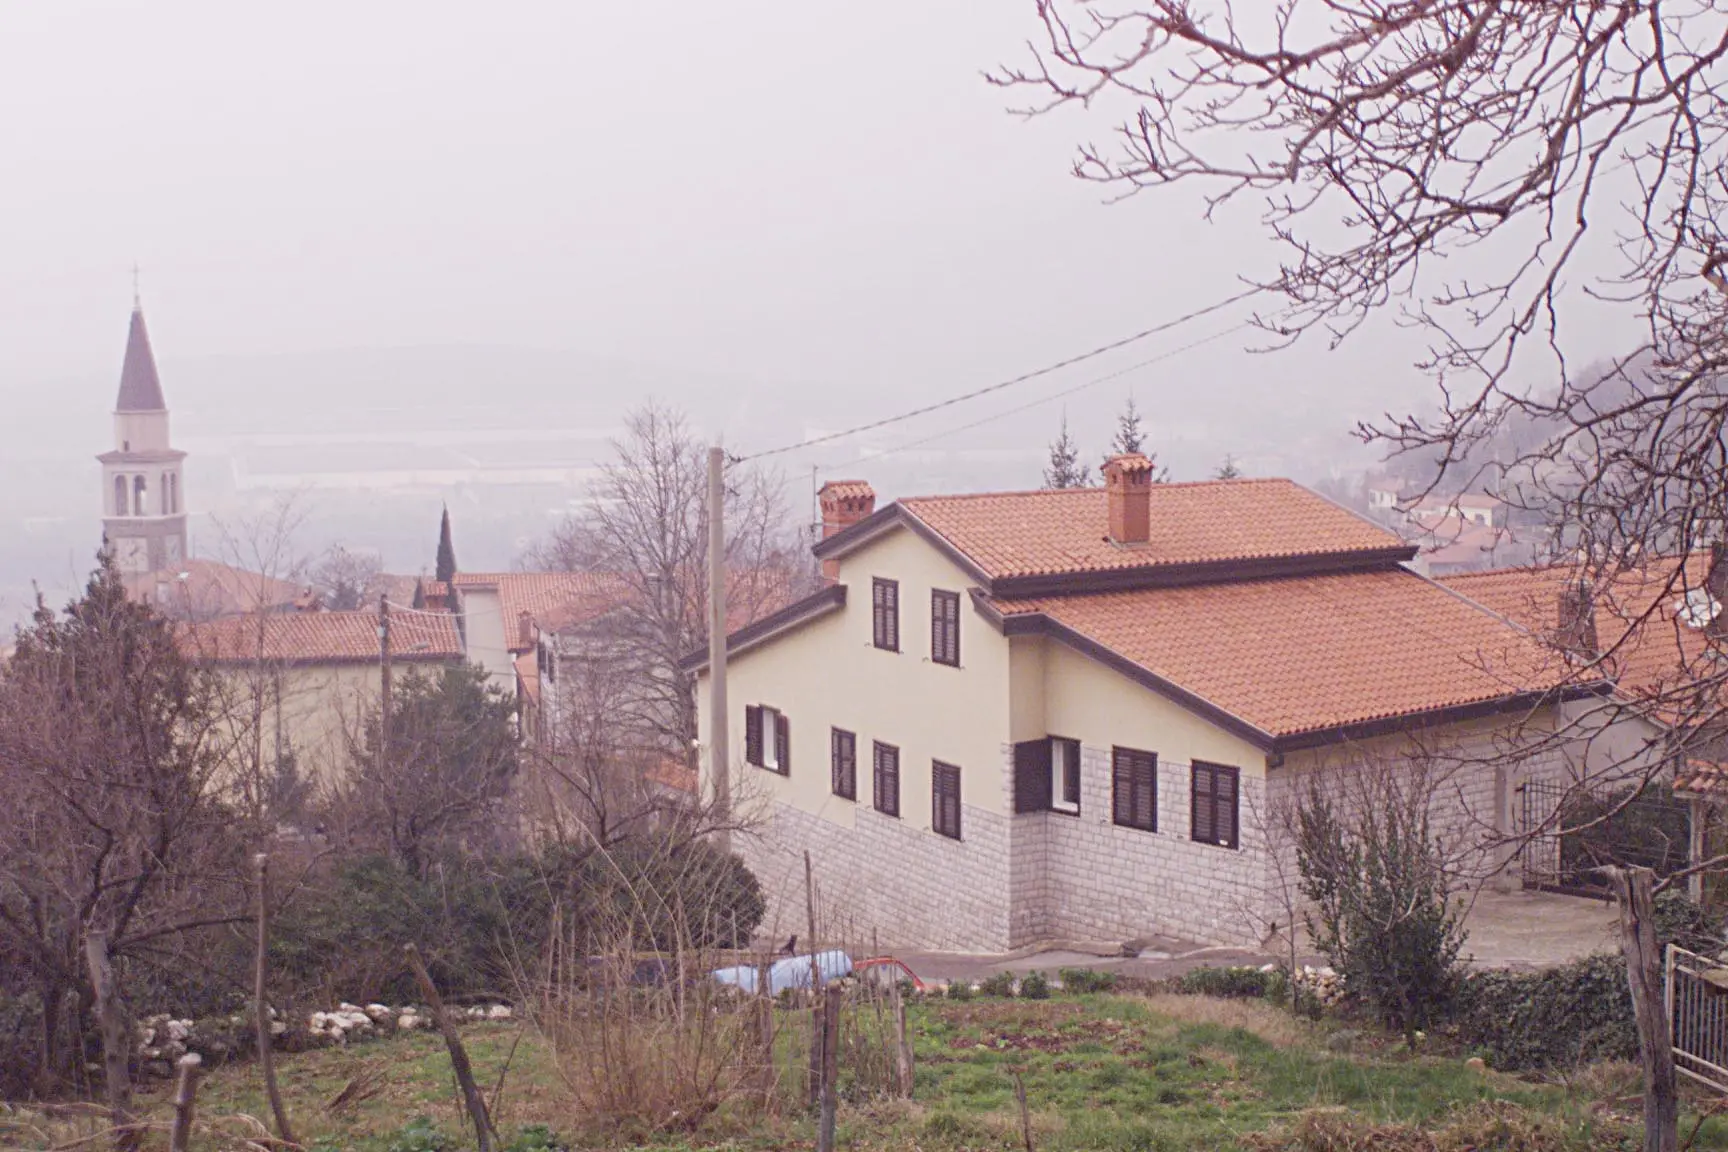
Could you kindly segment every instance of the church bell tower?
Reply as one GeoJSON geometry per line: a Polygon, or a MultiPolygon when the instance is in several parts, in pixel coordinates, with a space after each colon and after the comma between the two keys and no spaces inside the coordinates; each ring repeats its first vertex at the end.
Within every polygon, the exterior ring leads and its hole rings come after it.
{"type": "Polygon", "coordinates": [[[187,523],[183,500],[182,475],[185,453],[171,448],[168,413],[141,308],[135,298],[114,415],[114,449],[97,457],[103,466],[104,537],[122,573],[145,573],[178,567],[187,555],[187,523]]]}

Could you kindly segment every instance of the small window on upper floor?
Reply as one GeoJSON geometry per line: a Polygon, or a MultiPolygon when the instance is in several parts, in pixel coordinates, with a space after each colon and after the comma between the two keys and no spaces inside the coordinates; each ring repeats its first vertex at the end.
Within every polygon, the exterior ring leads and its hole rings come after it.
{"type": "Polygon", "coordinates": [[[931,658],[933,662],[957,668],[960,664],[960,593],[951,591],[933,590],[931,608],[931,658]]]}
{"type": "Polygon", "coordinates": [[[745,725],[746,761],[751,764],[782,775],[790,775],[789,722],[784,715],[772,707],[751,705],[746,708],[745,725]]]}
{"type": "Polygon", "coordinates": [[[879,649],[898,652],[900,647],[898,582],[876,576],[873,580],[872,595],[873,617],[873,646],[879,649]]]}

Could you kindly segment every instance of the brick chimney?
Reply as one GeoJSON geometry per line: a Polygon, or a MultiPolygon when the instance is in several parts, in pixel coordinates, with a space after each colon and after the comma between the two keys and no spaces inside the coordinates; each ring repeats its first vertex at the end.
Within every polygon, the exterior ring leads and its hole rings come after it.
{"type": "Polygon", "coordinates": [[[1108,536],[1112,542],[1120,544],[1143,544],[1150,539],[1150,494],[1153,470],[1151,462],[1141,453],[1112,456],[1102,468],[1108,500],[1108,536]]]}
{"type": "MultiPolygon", "coordinates": [[[[837,480],[825,483],[818,493],[818,497],[822,520],[821,538],[825,540],[871,515],[875,506],[875,494],[869,483],[859,480],[837,480]]],[[[822,563],[823,578],[831,581],[837,579],[839,567],[838,560],[828,559],[822,563]]]]}
{"type": "Polygon", "coordinates": [[[1555,636],[1557,644],[1569,655],[1587,660],[1594,659],[1599,653],[1599,642],[1594,614],[1593,590],[1587,576],[1565,583],[1558,595],[1558,618],[1555,636]]]}

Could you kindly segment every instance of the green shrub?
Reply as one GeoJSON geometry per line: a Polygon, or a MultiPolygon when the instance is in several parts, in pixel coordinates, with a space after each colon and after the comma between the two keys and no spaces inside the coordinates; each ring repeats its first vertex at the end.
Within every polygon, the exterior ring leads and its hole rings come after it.
{"type": "Polygon", "coordinates": [[[503,1152],[565,1152],[568,1146],[547,1126],[542,1124],[525,1125],[517,1135],[503,1146],[503,1152]]]}
{"type": "Polygon", "coordinates": [[[1285,982],[1277,972],[1265,972],[1253,967],[1199,967],[1177,978],[1175,982],[1176,990],[1183,993],[1224,998],[1266,998],[1274,987],[1285,987],[1285,982]]]}
{"type": "Polygon", "coordinates": [[[1019,994],[1021,998],[1029,1000],[1042,1000],[1049,999],[1051,995],[1049,981],[1041,971],[1033,971],[1021,979],[1019,986],[1019,994]]]}
{"type": "Polygon", "coordinates": [[[1461,1042],[1479,1049],[1492,1066],[1505,1072],[1572,1066],[1608,1059],[1635,1059],[1638,1052],[1637,1035],[1624,961],[1615,955],[1597,955],[1559,968],[1538,972],[1481,971],[1469,973],[1462,982],[1455,1011],[1453,1028],[1461,1042]]]}
{"type": "Polygon", "coordinates": [[[1015,978],[1012,972],[1003,971],[994,973],[979,982],[978,991],[981,995],[994,997],[1011,998],[1015,995],[1015,978]]]}
{"type": "Polygon", "coordinates": [[[952,981],[947,985],[946,994],[948,999],[959,1001],[970,1001],[974,996],[974,990],[970,981],[966,979],[957,979],[952,981]]]}
{"type": "Polygon", "coordinates": [[[1104,993],[1114,990],[1117,980],[1117,973],[1083,968],[1063,968],[1057,973],[1063,988],[1067,992],[1075,994],[1104,993]]]}
{"type": "Polygon", "coordinates": [[[399,1131],[388,1147],[388,1152],[448,1152],[451,1146],[450,1138],[437,1128],[430,1118],[422,1116],[411,1122],[399,1131]]]}
{"type": "Polygon", "coordinates": [[[1658,938],[1664,947],[1670,943],[1689,951],[1714,957],[1723,947],[1724,921],[1720,911],[1706,908],[1695,902],[1681,889],[1670,887],[1655,896],[1655,925],[1658,938]]]}
{"type": "Polygon", "coordinates": [[[1347,809],[1337,806],[1314,784],[1298,808],[1296,844],[1300,891],[1311,907],[1304,917],[1309,937],[1339,973],[1345,994],[1414,1046],[1417,1034],[1445,1018],[1459,981],[1458,955],[1465,938],[1460,915],[1451,902],[1451,881],[1429,822],[1430,789],[1423,775],[1382,767],[1357,777],[1361,793],[1347,809]]]}

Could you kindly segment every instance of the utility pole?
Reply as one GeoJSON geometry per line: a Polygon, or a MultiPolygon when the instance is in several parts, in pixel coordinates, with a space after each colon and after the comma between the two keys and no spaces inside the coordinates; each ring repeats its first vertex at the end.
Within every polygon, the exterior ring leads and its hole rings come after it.
{"type": "Polygon", "coordinates": [[[389,605],[386,594],[381,593],[379,599],[379,616],[378,633],[380,645],[380,724],[376,753],[376,766],[381,780],[387,768],[387,752],[392,684],[389,605]]]}
{"type": "Polygon", "coordinates": [[[731,784],[729,774],[728,710],[726,676],[726,580],[724,520],[724,450],[717,445],[710,448],[708,462],[708,524],[710,717],[708,757],[714,792],[715,821],[720,827],[718,844],[722,851],[730,850],[731,784]]]}

